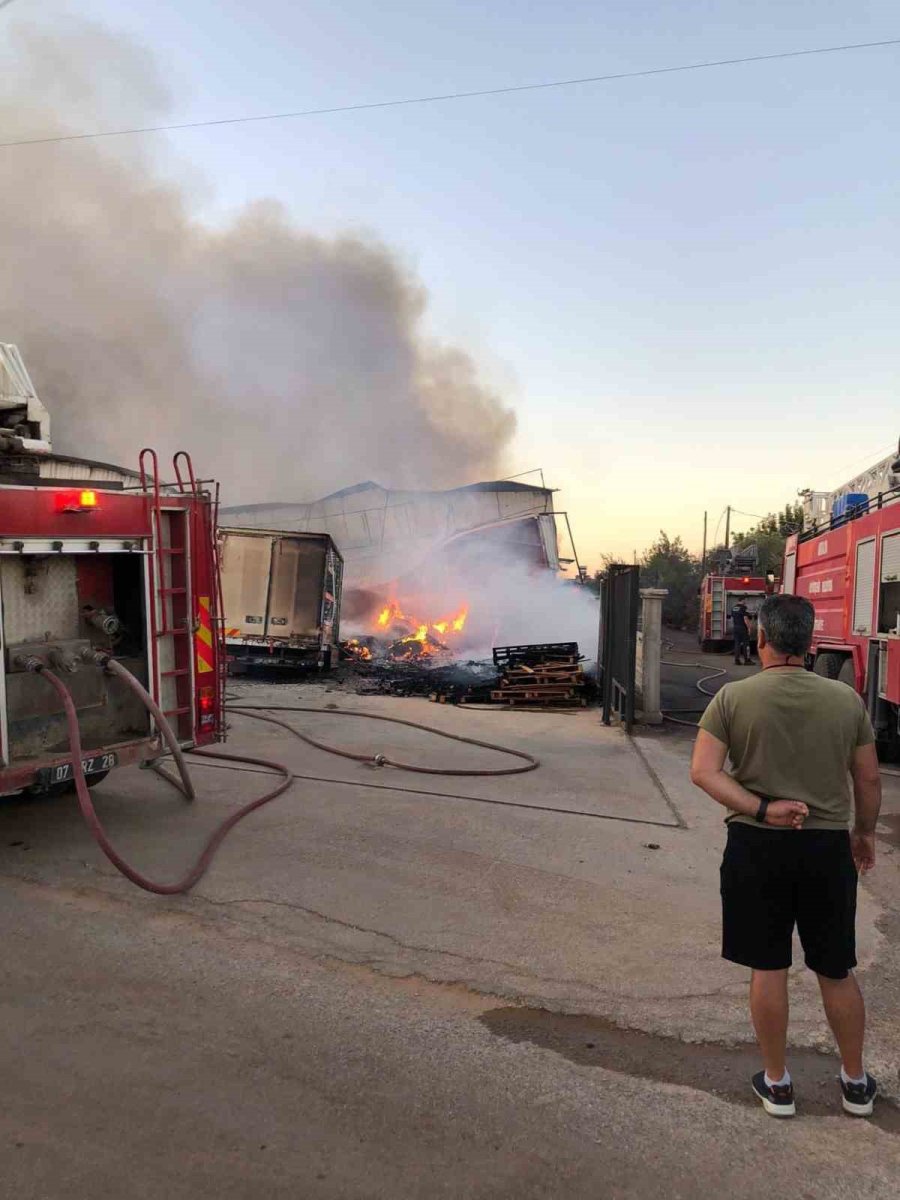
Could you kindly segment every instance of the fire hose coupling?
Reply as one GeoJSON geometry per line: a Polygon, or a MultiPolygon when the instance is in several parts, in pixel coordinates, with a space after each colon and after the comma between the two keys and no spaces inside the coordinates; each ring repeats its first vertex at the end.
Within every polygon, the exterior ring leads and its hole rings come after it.
{"type": "Polygon", "coordinates": [[[85,647],[80,651],[80,656],[83,662],[105,668],[108,664],[112,656],[108,651],[91,647],[85,647]]]}
{"type": "Polygon", "coordinates": [[[121,621],[115,613],[109,613],[102,609],[98,609],[86,604],[82,610],[82,615],[85,622],[109,637],[113,637],[121,631],[121,621]]]}
{"type": "Polygon", "coordinates": [[[46,664],[39,658],[35,655],[19,655],[14,660],[14,664],[18,669],[30,672],[39,672],[43,670],[46,664]]]}
{"type": "Polygon", "coordinates": [[[373,765],[379,767],[384,766],[387,761],[386,756],[382,753],[378,753],[373,756],[373,765]]]}

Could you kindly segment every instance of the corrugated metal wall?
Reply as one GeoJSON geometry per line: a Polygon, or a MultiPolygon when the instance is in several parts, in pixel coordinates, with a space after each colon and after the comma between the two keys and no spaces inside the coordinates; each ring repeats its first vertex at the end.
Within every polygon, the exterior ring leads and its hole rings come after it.
{"type": "Polygon", "coordinates": [[[540,517],[540,529],[523,540],[543,547],[550,567],[556,569],[556,533],[552,490],[506,481],[499,481],[439,492],[405,492],[388,490],[375,483],[365,483],[308,504],[253,505],[222,510],[229,523],[246,527],[330,533],[345,558],[345,583],[357,587],[375,586],[404,575],[440,547],[481,530],[485,531],[523,522],[533,527],[540,517]]]}

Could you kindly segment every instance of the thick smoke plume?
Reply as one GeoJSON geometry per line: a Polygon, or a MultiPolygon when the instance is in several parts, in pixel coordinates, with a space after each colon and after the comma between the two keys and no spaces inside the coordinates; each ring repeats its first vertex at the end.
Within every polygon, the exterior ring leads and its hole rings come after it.
{"type": "MultiPolygon", "coordinates": [[[[227,228],[208,228],[196,217],[196,177],[162,169],[147,147],[160,144],[155,136],[0,149],[0,340],[17,343],[53,422],[54,447],[59,452],[133,465],[139,446],[154,443],[168,457],[179,446],[192,450],[200,473],[221,479],[228,502],[304,500],[369,477],[394,487],[445,487],[499,474],[503,450],[514,432],[514,415],[480,378],[477,366],[463,350],[437,343],[422,332],[428,294],[389,248],[365,236],[320,237],[296,228],[282,205],[269,199],[247,206],[227,228]]],[[[3,140],[164,121],[171,110],[154,64],[141,49],[93,25],[62,23],[51,34],[20,26],[14,34],[0,84],[3,140]]]]}

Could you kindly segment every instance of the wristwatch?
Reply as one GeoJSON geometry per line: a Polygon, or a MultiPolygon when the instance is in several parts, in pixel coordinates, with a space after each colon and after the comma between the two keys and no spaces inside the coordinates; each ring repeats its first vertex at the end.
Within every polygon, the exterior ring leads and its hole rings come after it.
{"type": "Polygon", "coordinates": [[[755,815],[755,821],[759,823],[764,823],[765,821],[767,811],[770,801],[766,798],[761,798],[760,801],[759,807],[755,815]]]}

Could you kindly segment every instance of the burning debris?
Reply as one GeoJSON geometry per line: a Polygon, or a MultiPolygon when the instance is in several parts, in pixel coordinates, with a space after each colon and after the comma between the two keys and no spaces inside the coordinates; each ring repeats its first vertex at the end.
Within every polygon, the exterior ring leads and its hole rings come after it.
{"type": "Polygon", "coordinates": [[[377,659],[398,662],[423,663],[430,659],[450,660],[456,657],[456,649],[452,644],[465,627],[469,609],[465,606],[455,614],[435,621],[426,621],[405,612],[397,602],[392,600],[380,610],[374,622],[376,632],[372,635],[355,637],[342,644],[343,657],[361,662],[370,662],[377,659]]]}
{"type": "Polygon", "coordinates": [[[345,641],[341,644],[341,650],[344,658],[361,662],[371,662],[373,658],[373,654],[371,646],[367,644],[365,639],[353,638],[345,641]]]}
{"type": "MultiPolygon", "coordinates": [[[[424,695],[436,702],[572,707],[585,705],[591,685],[586,677],[578,641],[531,641],[495,647],[504,614],[504,598],[526,596],[545,612],[550,629],[557,622],[571,626],[570,588],[557,584],[547,589],[541,576],[504,569],[494,573],[484,564],[466,580],[452,572],[397,579],[384,599],[375,592],[358,593],[353,618],[359,631],[342,649],[349,676],[346,682],[362,692],[400,696],[424,695]],[[550,600],[558,613],[549,611],[550,600]]],[[[593,604],[583,601],[588,616],[596,616],[593,604]]]]}
{"type": "Polygon", "coordinates": [[[455,635],[462,633],[468,616],[468,608],[464,607],[452,616],[445,617],[433,622],[423,621],[404,612],[396,601],[391,601],[379,612],[375,626],[393,639],[386,653],[393,659],[413,660],[437,656],[452,656],[453,652],[450,645],[455,635]]]}
{"type": "Polygon", "coordinates": [[[491,660],[470,660],[462,662],[454,658],[451,648],[436,641],[428,626],[417,625],[413,633],[390,642],[373,637],[352,639],[343,645],[344,658],[352,662],[354,688],[358,693],[403,696],[426,696],[437,703],[526,705],[536,707],[583,707],[588,703],[594,684],[585,676],[577,643],[554,643],[494,648],[491,660]]]}

